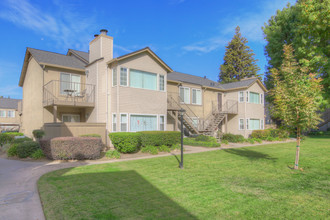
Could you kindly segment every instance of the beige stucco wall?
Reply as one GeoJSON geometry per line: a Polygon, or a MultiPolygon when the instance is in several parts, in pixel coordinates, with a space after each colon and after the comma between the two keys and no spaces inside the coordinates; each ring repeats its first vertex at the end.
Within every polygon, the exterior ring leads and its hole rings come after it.
{"type": "Polygon", "coordinates": [[[43,71],[39,64],[38,64],[34,58],[31,58],[28,65],[24,82],[23,87],[23,97],[22,104],[23,102],[22,119],[22,124],[21,131],[26,135],[31,137],[33,129],[38,129],[42,128],[43,124],[43,106],[42,102],[43,96],[43,71]]]}
{"type": "MultiPolygon", "coordinates": [[[[226,93],[225,98],[225,99],[229,99],[238,100],[239,93],[240,91],[244,91],[244,101],[245,102],[241,103],[238,102],[238,114],[236,115],[229,115],[228,118],[228,133],[239,134],[240,134],[247,138],[252,132],[252,130],[248,129],[246,129],[246,119],[258,119],[260,120],[265,118],[264,111],[264,102],[261,104],[247,103],[246,100],[246,93],[247,91],[251,92],[255,92],[263,95],[264,98],[264,92],[262,88],[260,87],[258,83],[254,83],[252,86],[247,89],[243,90],[237,90],[229,92],[226,93]],[[244,128],[243,130],[239,130],[239,119],[244,119],[244,128]]],[[[225,131],[225,127],[223,125],[222,130],[225,131]]]]}
{"type": "MultiPolygon", "coordinates": [[[[110,125],[112,124],[112,114],[115,113],[117,114],[117,131],[119,131],[120,121],[120,113],[135,114],[164,115],[166,121],[167,113],[167,101],[166,84],[165,87],[165,91],[159,91],[136,88],[129,87],[129,76],[128,79],[128,86],[120,86],[120,67],[124,67],[130,69],[134,69],[153,73],[163,75],[165,76],[165,84],[167,71],[154,59],[147,53],[142,53],[135,56],[126,59],[118,63],[118,65],[111,68],[117,68],[117,76],[118,82],[117,86],[112,86],[112,75],[110,74],[109,80],[109,84],[111,88],[110,100],[110,104],[111,102],[108,119],[110,125]]],[[[109,69],[108,72],[112,74],[112,69],[109,69]]],[[[111,128],[113,126],[108,126],[111,128]]],[[[129,126],[129,120],[128,123],[129,126]]]]}
{"type": "Polygon", "coordinates": [[[45,124],[44,129],[46,134],[44,138],[48,139],[56,137],[64,137],[69,136],[78,137],[85,134],[97,134],[101,135],[102,140],[105,145],[106,143],[106,136],[105,123],[49,123],[45,124]]]}
{"type": "Polygon", "coordinates": [[[6,109],[0,108],[0,111],[5,111],[6,113],[6,117],[0,117],[0,124],[4,123],[13,124],[20,124],[20,118],[18,110],[14,109],[6,109]],[[15,117],[8,117],[8,111],[14,111],[15,117]]]}

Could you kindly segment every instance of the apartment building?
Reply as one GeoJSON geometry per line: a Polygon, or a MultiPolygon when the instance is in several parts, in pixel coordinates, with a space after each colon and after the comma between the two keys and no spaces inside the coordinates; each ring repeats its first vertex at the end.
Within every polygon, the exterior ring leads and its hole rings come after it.
{"type": "Polygon", "coordinates": [[[18,131],[20,127],[21,121],[20,115],[21,111],[21,101],[20,99],[16,99],[6,98],[0,97],[0,132],[3,131],[18,131]]]}
{"type": "Polygon", "coordinates": [[[19,86],[23,87],[23,111],[21,131],[30,136],[34,129],[44,129],[48,138],[60,136],[76,136],[89,133],[100,133],[105,143],[109,143],[108,133],[124,131],[132,132],[148,130],[177,130],[180,124],[178,109],[185,108],[184,125],[189,132],[195,134],[208,134],[213,135],[215,131],[220,130],[226,132],[241,134],[248,136],[253,129],[263,129],[264,119],[264,108],[263,97],[266,90],[258,78],[244,80],[235,83],[221,84],[201,77],[175,72],[148,47],[119,57],[113,57],[113,39],[104,29],[89,43],[89,53],[70,49],[65,55],[31,48],[27,48],[20,78],[19,86]]]}

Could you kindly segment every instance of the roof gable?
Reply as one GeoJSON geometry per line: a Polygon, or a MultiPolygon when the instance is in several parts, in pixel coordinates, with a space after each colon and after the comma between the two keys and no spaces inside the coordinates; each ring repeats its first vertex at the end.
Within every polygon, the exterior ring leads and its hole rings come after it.
{"type": "Polygon", "coordinates": [[[146,53],[162,66],[168,73],[174,71],[162,60],[148,47],[145,48],[141,49],[142,50],[135,51],[131,53],[121,56],[118,57],[111,60],[107,62],[108,65],[112,63],[124,60],[130,58],[134,56],[136,56],[142,53],[146,53]]]}
{"type": "Polygon", "coordinates": [[[87,64],[89,63],[89,54],[90,53],[81,51],[70,49],[69,49],[66,55],[69,56],[74,55],[72,56],[76,56],[79,60],[80,59],[87,64]]]}

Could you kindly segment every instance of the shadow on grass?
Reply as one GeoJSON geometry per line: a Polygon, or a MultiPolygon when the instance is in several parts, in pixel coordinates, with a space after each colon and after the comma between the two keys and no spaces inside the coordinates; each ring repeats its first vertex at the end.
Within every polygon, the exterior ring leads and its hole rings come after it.
{"type": "Polygon", "coordinates": [[[66,169],[44,176],[39,183],[39,189],[45,213],[47,219],[79,219],[83,218],[90,219],[194,219],[198,219],[158,189],[148,181],[136,172],[131,170],[127,171],[111,170],[99,170],[99,173],[86,173],[72,174],[66,169]],[[55,191],[53,186],[56,186],[55,191]]]}
{"type": "Polygon", "coordinates": [[[239,149],[225,149],[224,151],[228,153],[237,155],[245,157],[251,160],[265,159],[273,161],[275,161],[278,159],[276,158],[270,157],[270,155],[263,153],[251,150],[245,148],[241,148],[239,149]]]}

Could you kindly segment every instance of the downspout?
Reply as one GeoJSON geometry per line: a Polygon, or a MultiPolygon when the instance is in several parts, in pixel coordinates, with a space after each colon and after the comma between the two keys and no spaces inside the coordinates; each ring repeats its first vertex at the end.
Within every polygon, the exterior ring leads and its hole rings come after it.
{"type": "Polygon", "coordinates": [[[108,140],[108,97],[109,99],[108,95],[109,97],[108,86],[108,66],[106,63],[106,130],[105,135],[106,133],[105,141],[107,147],[108,143],[107,144],[108,140]]]}

